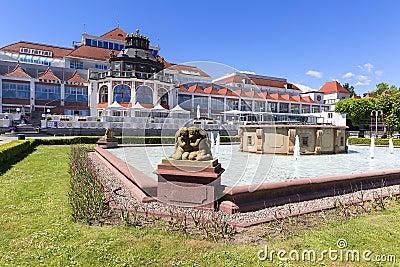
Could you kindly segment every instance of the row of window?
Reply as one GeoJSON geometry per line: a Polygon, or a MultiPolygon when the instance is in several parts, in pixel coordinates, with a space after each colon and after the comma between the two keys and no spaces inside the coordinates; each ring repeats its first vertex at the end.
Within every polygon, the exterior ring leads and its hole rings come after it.
{"type": "Polygon", "coordinates": [[[25,48],[20,48],[20,53],[30,54],[35,55],[45,56],[48,57],[52,57],[53,53],[51,51],[47,51],[35,49],[25,48]]]}
{"type": "MultiPolygon", "coordinates": [[[[30,99],[30,84],[21,83],[3,82],[2,85],[3,98],[7,98],[30,99]]],[[[61,100],[61,87],[58,85],[53,85],[35,84],[35,98],[38,100],[61,100]]],[[[88,102],[88,92],[87,88],[69,87],[65,87],[65,101],[78,102],[88,102]]]]}
{"type": "MultiPolygon", "coordinates": [[[[113,101],[116,101],[120,103],[127,103],[131,102],[131,89],[128,85],[119,84],[114,88],[113,93],[113,101]]],[[[153,92],[151,88],[147,86],[139,86],[136,90],[136,101],[142,104],[153,104],[153,92]]],[[[108,103],[108,87],[104,85],[99,91],[99,103],[108,103]]],[[[168,105],[168,95],[164,89],[160,89],[158,92],[158,100],[161,105],[168,105]]]]}
{"type": "Polygon", "coordinates": [[[68,109],[64,110],[64,115],[75,115],[84,116],[88,116],[90,115],[88,110],[66,110],[68,109]]]}
{"type": "Polygon", "coordinates": [[[83,69],[83,62],[79,62],[71,61],[70,64],[70,68],[77,69],[83,69]]]}
{"type": "Polygon", "coordinates": [[[50,66],[51,64],[50,62],[42,60],[29,58],[22,57],[18,59],[20,60],[18,61],[26,63],[31,63],[35,64],[42,65],[50,66]]]}
{"type": "Polygon", "coordinates": [[[95,40],[87,38],[85,40],[85,45],[90,46],[98,47],[103,48],[117,50],[121,50],[125,48],[126,47],[122,44],[115,43],[111,42],[95,40]]]}
{"type": "MultiPolygon", "coordinates": [[[[183,108],[189,109],[196,108],[198,104],[202,109],[208,109],[208,98],[194,98],[194,104],[192,107],[192,97],[187,95],[178,95],[178,104],[183,108]]],[[[226,99],[226,108],[224,109],[224,105],[223,101],[218,99],[212,98],[211,101],[211,109],[213,110],[239,110],[239,100],[226,99]]],[[[265,111],[265,103],[257,101],[254,104],[254,108],[252,109],[251,103],[246,101],[241,101],[240,111],[251,111],[260,112],[265,111]]],[[[301,113],[320,112],[320,107],[316,106],[311,107],[310,105],[303,105],[300,111],[300,104],[292,104],[290,108],[290,113],[301,113]]],[[[287,103],[268,102],[267,105],[268,109],[272,112],[278,112],[278,103],[279,105],[279,112],[284,113],[289,113],[289,104],[287,103]]]]}
{"type": "Polygon", "coordinates": [[[107,65],[95,64],[95,68],[97,69],[106,70],[108,69],[108,66],[107,65]]]}

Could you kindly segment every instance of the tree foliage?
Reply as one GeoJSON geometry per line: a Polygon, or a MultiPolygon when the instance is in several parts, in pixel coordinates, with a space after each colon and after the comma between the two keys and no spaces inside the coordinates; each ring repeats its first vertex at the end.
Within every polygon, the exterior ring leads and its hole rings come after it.
{"type": "MultiPolygon", "coordinates": [[[[373,90],[369,92],[368,93],[376,95],[376,96],[380,96],[385,92],[389,92],[393,94],[395,94],[399,92],[399,88],[398,88],[394,85],[389,85],[388,83],[382,82],[378,84],[376,84],[376,89],[373,90]]],[[[365,93],[364,95],[365,96],[367,93],[365,93]]]]}
{"type": "Polygon", "coordinates": [[[370,120],[372,110],[382,110],[384,119],[384,123],[392,130],[398,130],[400,125],[400,92],[397,92],[392,95],[394,96],[386,95],[381,95],[377,98],[364,98],[358,99],[352,98],[341,100],[335,105],[335,112],[346,114],[351,121],[354,126],[358,126],[362,123],[370,120]]]}
{"type": "Polygon", "coordinates": [[[353,86],[348,83],[344,83],[346,84],[342,85],[344,89],[345,88],[348,92],[349,90],[350,96],[350,97],[357,96],[357,92],[356,94],[355,90],[354,86],[353,86]]]}
{"type": "Polygon", "coordinates": [[[363,98],[359,99],[351,98],[340,100],[335,106],[335,112],[346,114],[351,121],[354,126],[359,126],[363,122],[369,119],[371,114],[372,110],[376,109],[377,99],[373,98],[363,98]]]}

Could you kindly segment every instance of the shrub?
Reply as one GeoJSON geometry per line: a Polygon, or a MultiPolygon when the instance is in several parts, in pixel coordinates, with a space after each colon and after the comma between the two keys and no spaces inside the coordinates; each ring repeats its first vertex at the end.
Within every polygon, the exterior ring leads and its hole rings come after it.
{"type": "Polygon", "coordinates": [[[33,148],[33,147],[30,141],[24,140],[14,140],[14,141],[4,144],[0,146],[0,163],[5,163],[10,161],[16,158],[17,157],[22,155],[26,153],[33,148]]]}
{"type": "Polygon", "coordinates": [[[101,222],[109,209],[106,199],[105,191],[99,177],[99,174],[90,158],[88,156],[88,150],[85,146],[79,145],[71,145],[69,169],[70,179],[70,186],[68,194],[68,198],[72,209],[72,216],[75,221],[81,221],[90,224],[97,222],[101,222]]]}
{"type": "MultiPolygon", "coordinates": [[[[370,145],[371,141],[371,139],[369,138],[350,138],[349,137],[348,142],[350,145],[370,145]]],[[[389,143],[389,139],[376,138],[375,141],[375,145],[388,145],[389,143]]],[[[400,146],[400,139],[392,139],[395,146],[400,146]]]]}

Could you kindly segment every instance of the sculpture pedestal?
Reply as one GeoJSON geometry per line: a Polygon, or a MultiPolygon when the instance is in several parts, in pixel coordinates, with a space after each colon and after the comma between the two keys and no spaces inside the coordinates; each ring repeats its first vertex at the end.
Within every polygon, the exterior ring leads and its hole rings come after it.
{"type": "Polygon", "coordinates": [[[113,148],[118,146],[118,142],[116,138],[101,138],[95,143],[98,144],[100,147],[105,148],[113,148]]]}
{"type": "Polygon", "coordinates": [[[176,160],[167,158],[162,160],[155,172],[158,176],[157,197],[159,201],[179,206],[192,207],[208,209],[216,209],[216,200],[223,190],[220,177],[224,171],[217,159],[206,161],[176,160]]]}

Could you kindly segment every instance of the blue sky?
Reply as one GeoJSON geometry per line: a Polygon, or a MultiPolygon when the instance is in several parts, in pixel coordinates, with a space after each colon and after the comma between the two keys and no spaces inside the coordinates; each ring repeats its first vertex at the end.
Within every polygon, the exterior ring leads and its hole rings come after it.
{"type": "Polygon", "coordinates": [[[325,1],[321,0],[233,1],[124,1],[44,1],[5,1],[2,6],[0,46],[23,40],[70,47],[73,40],[79,40],[85,26],[86,32],[93,35],[100,35],[116,27],[118,23],[126,32],[134,32],[136,28],[149,37],[153,45],[159,44],[161,48],[160,54],[168,61],[178,63],[194,61],[210,61],[225,64],[240,70],[266,75],[286,78],[291,82],[318,89],[326,82],[335,79],[342,83],[347,82],[354,86],[359,94],[374,89],[376,84],[384,81],[399,86],[400,38],[399,16],[400,12],[400,1],[394,0],[377,1],[367,0],[325,1]]]}

